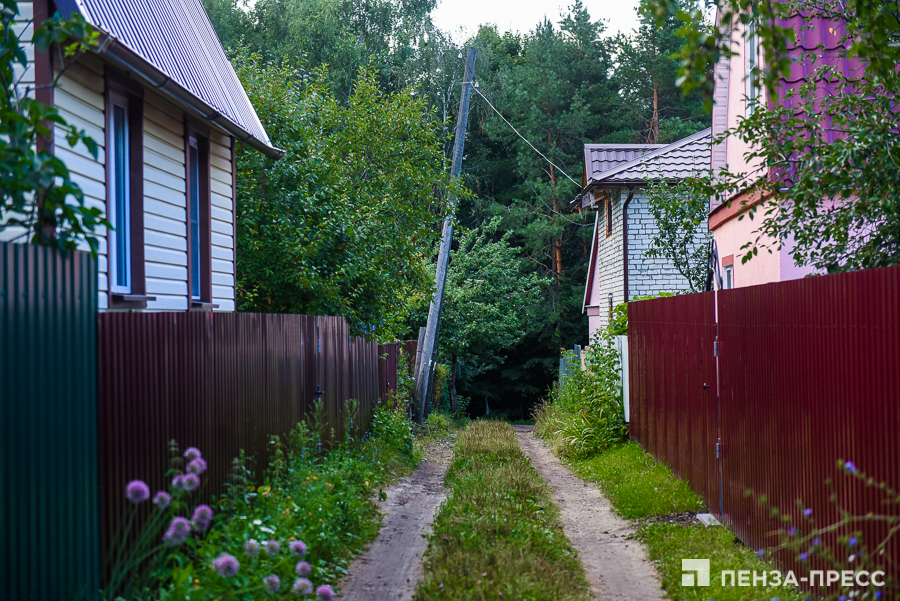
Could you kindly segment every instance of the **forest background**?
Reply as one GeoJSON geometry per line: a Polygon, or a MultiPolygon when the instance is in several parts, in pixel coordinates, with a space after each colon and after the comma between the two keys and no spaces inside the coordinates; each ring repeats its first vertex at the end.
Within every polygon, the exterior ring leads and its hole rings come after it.
{"type": "MultiPolygon", "coordinates": [[[[442,361],[454,365],[453,380],[471,415],[505,413],[512,418],[525,418],[556,377],[561,350],[589,342],[582,302],[594,214],[576,215],[566,209],[581,188],[584,143],[669,143],[710,126],[700,91],[685,97],[676,83],[679,62],[671,56],[683,45],[675,16],[659,24],[641,3],[638,28],[628,33],[609,33],[601,15],[594,15],[578,0],[555,21],[545,20],[527,32],[500,32],[495,25],[483,24],[472,38],[461,41],[431,23],[437,0],[257,0],[251,7],[242,0],[203,0],[206,10],[274,143],[288,152],[278,163],[238,146],[238,310],[346,315],[355,331],[381,340],[415,338],[425,319],[431,295],[436,245],[450,195],[458,196],[457,225],[477,251],[451,271],[446,309],[457,324],[441,331],[442,361]],[[446,178],[467,46],[477,47],[476,90],[470,111],[461,186],[446,178]],[[523,136],[551,161],[545,161],[523,140],[523,136]],[[521,138],[498,116],[498,111],[520,132],[521,138]]],[[[691,0],[679,0],[685,13],[697,7],[691,0]]]]}

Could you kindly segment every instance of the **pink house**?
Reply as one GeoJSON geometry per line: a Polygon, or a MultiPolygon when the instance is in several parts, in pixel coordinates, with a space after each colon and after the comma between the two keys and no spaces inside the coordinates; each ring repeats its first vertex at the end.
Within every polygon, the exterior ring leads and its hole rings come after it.
{"type": "MultiPolygon", "coordinates": [[[[771,254],[763,251],[744,264],[740,261],[746,250],[742,246],[757,239],[762,212],[758,210],[754,220],[746,215],[748,208],[764,201],[755,191],[746,190],[730,198],[715,198],[711,200],[708,224],[717,245],[725,289],[796,279],[815,273],[813,268],[795,266],[792,256],[790,240],[779,250],[772,249],[771,254]]],[[[753,85],[746,75],[761,62],[759,43],[753,27],[739,24],[732,34],[731,45],[736,54],[722,59],[715,69],[714,105],[712,119],[712,139],[736,126],[741,118],[752,113],[755,102],[775,103],[788,101],[783,97],[766,98],[766,91],[753,85]]],[[[789,50],[797,65],[779,87],[780,92],[801,85],[810,71],[822,60],[841,61],[833,51],[841,38],[844,29],[838,24],[820,19],[806,19],[796,16],[779,24],[784,27],[794,27],[798,44],[789,50]],[[815,51],[819,54],[815,61],[806,60],[802,54],[815,51]]],[[[748,188],[769,174],[759,160],[749,161],[746,156],[751,149],[742,141],[732,136],[712,148],[711,168],[714,174],[727,166],[731,173],[745,173],[748,188]]],[[[763,237],[763,243],[773,241],[763,237]]]]}

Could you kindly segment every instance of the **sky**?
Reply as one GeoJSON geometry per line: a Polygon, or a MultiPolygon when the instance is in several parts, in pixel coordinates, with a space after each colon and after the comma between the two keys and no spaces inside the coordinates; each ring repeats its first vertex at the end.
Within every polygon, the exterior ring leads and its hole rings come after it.
{"type": "MultiPolygon", "coordinates": [[[[440,0],[437,8],[432,14],[433,23],[441,29],[450,31],[459,42],[467,35],[475,34],[479,25],[485,23],[495,23],[501,32],[508,31],[528,32],[546,16],[553,22],[559,22],[560,14],[574,2],[551,0],[440,0]],[[461,26],[465,31],[465,36],[457,33],[461,26]]],[[[639,0],[582,0],[594,20],[603,19],[607,22],[607,33],[629,32],[637,25],[637,16],[635,11],[639,0]]]]}

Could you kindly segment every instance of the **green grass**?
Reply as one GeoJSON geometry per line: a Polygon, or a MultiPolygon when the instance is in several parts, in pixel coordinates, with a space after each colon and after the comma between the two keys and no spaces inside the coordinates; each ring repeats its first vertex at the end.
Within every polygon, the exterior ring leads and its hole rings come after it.
{"type": "Polygon", "coordinates": [[[515,432],[509,424],[496,421],[471,422],[457,439],[455,455],[445,480],[450,491],[435,521],[425,565],[425,577],[418,585],[415,601],[452,600],[580,601],[589,599],[589,588],[580,562],[562,531],[559,521],[559,510],[551,501],[551,492],[547,484],[521,452],[515,432]]]}
{"type": "Polygon", "coordinates": [[[805,598],[799,591],[778,587],[754,587],[722,586],[721,573],[728,570],[772,571],[774,567],[763,562],[724,527],[705,528],[700,526],[686,526],[657,523],[644,525],[638,530],[637,537],[646,544],[651,558],[656,564],[663,587],[674,601],[704,601],[712,599],[719,601],[734,601],[767,600],[777,598],[781,601],[798,601],[805,598]],[[710,558],[710,587],[685,587],[681,585],[682,569],[681,560],[687,558],[710,558]]]}
{"type": "Polygon", "coordinates": [[[682,481],[675,477],[669,469],[642,450],[638,444],[633,441],[585,459],[569,459],[565,462],[582,479],[597,484],[611,503],[618,514],[627,519],[635,519],[675,513],[703,511],[704,507],[702,500],[682,481]]]}

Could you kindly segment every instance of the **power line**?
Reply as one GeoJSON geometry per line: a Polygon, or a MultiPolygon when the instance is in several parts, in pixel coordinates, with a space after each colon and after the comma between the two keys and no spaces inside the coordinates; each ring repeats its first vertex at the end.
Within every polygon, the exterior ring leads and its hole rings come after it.
{"type": "Polygon", "coordinates": [[[478,88],[473,86],[473,90],[478,94],[517,135],[548,163],[554,167],[580,189],[581,185],[576,180],[571,177],[561,168],[555,164],[542,153],[528,140],[523,136],[518,131],[493,105],[479,90],[478,88]]]}

